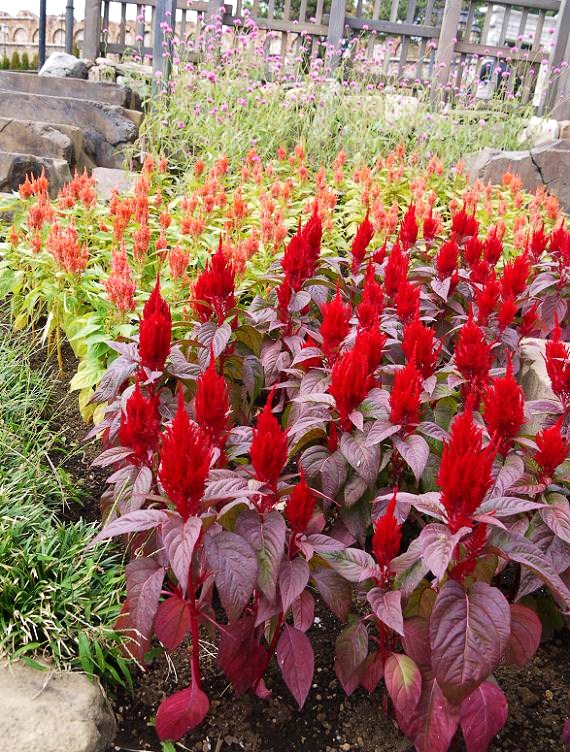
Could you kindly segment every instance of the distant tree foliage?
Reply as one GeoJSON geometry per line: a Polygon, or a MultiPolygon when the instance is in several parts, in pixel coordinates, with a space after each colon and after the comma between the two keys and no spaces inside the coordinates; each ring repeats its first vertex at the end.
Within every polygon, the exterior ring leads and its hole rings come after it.
{"type": "Polygon", "coordinates": [[[10,64],[10,68],[13,70],[20,70],[21,68],[21,59],[18,51],[14,51],[12,54],[10,64]]]}

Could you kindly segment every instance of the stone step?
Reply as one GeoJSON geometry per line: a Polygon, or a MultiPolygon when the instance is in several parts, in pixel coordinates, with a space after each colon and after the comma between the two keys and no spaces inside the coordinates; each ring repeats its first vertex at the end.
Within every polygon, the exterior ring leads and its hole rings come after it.
{"type": "Polygon", "coordinates": [[[30,93],[7,91],[0,90],[0,113],[2,117],[61,125],[70,125],[83,131],[86,151],[97,165],[112,168],[122,166],[124,148],[135,140],[142,116],[139,112],[95,101],[30,93]]]}
{"type": "Polygon", "coordinates": [[[68,162],[71,168],[75,168],[81,171],[85,168],[90,169],[94,166],[94,161],[86,154],[83,132],[80,128],[68,125],[49,123],[42,123],[26,120],[0,117],[0,151],[7,152],[19,152],[64,160],[68,162]]]}
{"type": "Polygon", "coordinates": [[[112,83],[95,82],[81,79],[66,77],[45,76],[29,73],[6,71],[0,71],[0,89],[7,91],[63,97],[68,97],[76,99],[84,99],[127,108],[137,108],[138,98],[130,88],[118,86],[112,83]]]}
{"type": "Polygon", "coordinates": [[[133,121],[141,113],[128,114],[124,108],[89,100],[13,91],[4,91],[0,89],[1,115],[4,117],[30,120],[37,122],[49,122],[59,124],[67,124],[85,129],[94,128],[100,132],[111,145],[134,142],[137,134],[137,127],[133,121]]]}
{"type": "Polygon", "coordinates": [[[16,191],[24,181],[27,174],[32,174],[38,178],[44,168],[49,184],[49,194],[54,199],[63,185],[71,180],[71,175],[68,163],[64,160],[19,153],[0,152],[0,192],[7,192],[16,191]]]}

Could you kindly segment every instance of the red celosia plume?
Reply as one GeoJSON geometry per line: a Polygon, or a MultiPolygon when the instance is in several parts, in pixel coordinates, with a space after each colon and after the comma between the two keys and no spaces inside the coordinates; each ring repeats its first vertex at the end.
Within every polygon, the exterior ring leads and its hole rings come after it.
{"type": "Polygon", "coordinates": [[[306,529],[313,515],[316,503],[316,495],[309,487],[303,470],[301,470],[299,483],[294,488],[289,498],[285,507],[285,516],[291,528],[294,533],[303,533],[306,529]]]}
{"type": "Polygon", "coordinates": [[[352,271],[355,275],[363,261],[368,246],[374,236],[374,227],[369,218],[369,212],[367,212],[366,217],[360,225],[351,246],[352,260],[352,271]]]}
{"type": "Polygon", "coordinates": [[[492,471],[495,450],[491,444],[484,448],[482,443],[483,431],[474,424],[471,406],[468,406],[462,414],[456,417],[452,424],[450,438],[444,445],[437,481],[441,489],[441,502],[446,511],[448,526],[452,532],[456,532],[463,526],[472,527],[472,517],[484,499],[493,482],[492,471]]]}
{"type": "Polygon", "coordinates": [[[216,317],[219,324],[223,322],[235,304],[235,271],[223,252],[221,237],[218,249],[196,280],[193,292],[193,307],[201,321],[207,321],[213,313],[216,317]]]}
{"type": "Polygon", "coordinates": [[[384,514],[378,518],[374,524],[374,529],[372,541],[372,551],[377,564],[382,569],[387,569],[393,559],[399,554],[401,542],[401,527],[394,514],[395,510],[397,491],[388,504],[384,514]]]}
{"type": "Polygon", "coordinates": [[[158,410],[158,396],[154,394],[148,397],[144,396],[140,388],[140,384],[137,379],[134,391],[127,400],[125,410],[121,412],[120,426],[118,435],[121,445],[133,449],[133,454],[130,460],[133,464],[141,464],[152,465],[154,452],[156,451],[160,432],[160,416],[158,410]]]}
{"type": "Polygon", "coordinates": [[[422,382],[421,375],[414,360],[408,361],[404,368],[395,373],[393,386],[390,396],[390,419],[393,424],[400,425],[405,433],[411,432],[420,421],[422,382]]]}
{"type": "Polygon", "coordinates": [[[251,461],[257,480],[267,483],[275,493],[277,486],[277,481],[287,461],[288,449],[287,432],[282,430],[272,411],[272,406],[275,388],[270,393],[264,407],[257,420],[257,424],[253,431],[253,438],[250,450],[251,461]]]}
{"type": "Polygon", "coordinates": [[[212,444],[221,449],[224,445],[230,425],[230,410],[228,390],[224,377],[217,373],[215,359],[211,351],[210,363],[207,369],[200,376],[197,381],[197,386],[194,404],[195,417],[197,422],[209,436],[212,444]]]}
{"type": "Polygon", "coordinates": [[[144,307],[140,324],[139,343],[139,350],[142,366],[154,371],[159,371],[163,369],[167,357],[170,351],[172,331],[172,320],[168,303],[161,297],[159,280],[157,279],[154,289],[144,307]]]}
{"type": "Polygon", "coordinates": [[[341,296],[338,286],[335,297],[329,302],[321,305],[322,321],[320,328],[320,333],[323,339],[322,348],[323,352],[329,361],[333,361],[338,353],[339,347],[350,331],[350,325],[351,309],[350,304],[344,304],[341,296]]]}
{"type": "Polygon", "coordinates": [[[430,327],[425,326],[417,316],[413,321],[405,326],[403,333],[402,349],[407,360],[414,360],[424,379],[426,379],[433,375],[438,362],[443,343],[437,340],[434,330],[430,327]]]}
{"type": "Polygon", "coordinates": [[[540,481],[549,484],[557,467],[565,461],[570,454],[570,439],[565,439],[562,435],[562,417],[554,425],[539,432],[535,438],[537,450],[533,456],[533,460],[538,466],[540,470],[540,481]]]}
{"type": "Polygon", "coordinates": [[[512,445],[512,440],[519,432],[525,422],[524,403],[524,394],[521,387],[514,378],[511,359],[509,358],[506,373],[504,377],[494,379],[487,388],[484,397],[484,418],[490,435],[493,441],[497,443],[500,453],[505,457],[512,445]]]}
{"type": "Polygon", "coordinates": [[[172,423],[162,435],[162,444],[159,471],[159,479],[167,496],[176,506],[179,513],[185,520],[194,515],[198,514],[212,457],[212,449],[206,431],[191,421],[186,410],[182,390],[178,397],[178,407],[172,423]]]}

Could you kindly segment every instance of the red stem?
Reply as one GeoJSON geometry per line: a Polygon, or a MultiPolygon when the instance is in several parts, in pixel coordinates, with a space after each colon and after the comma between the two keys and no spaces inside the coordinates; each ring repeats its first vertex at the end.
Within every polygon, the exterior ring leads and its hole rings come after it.
{"type": "Polygon", "coordinates": [[[190,657],[192,681],[195,682],[198,689],[202,689],[202,685],[200,669],[199,650],[199,626],[197,617],[198,613],[195,600],[195,591],[193,577],[192,566],[190,566],[189,581],[191,593],[190,606],[190,613],[191,635],[192,643],[190,657]]]}

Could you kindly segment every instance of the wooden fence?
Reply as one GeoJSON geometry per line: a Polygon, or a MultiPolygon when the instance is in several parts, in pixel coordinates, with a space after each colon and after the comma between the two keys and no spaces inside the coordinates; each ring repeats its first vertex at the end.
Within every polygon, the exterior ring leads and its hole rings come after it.
{"type": "Polygon", "coordinates": [[[411,83],[428,83],[435,94],[468,86],[481,98],[489,98],[498,92],[534,104],[537,112],[552,111],[561,119],[570,118],[570,0],[234,0],[231,5],[220,0],[85,0],[85,27],[82,55],[93,59],[105,53],[123,54],[131,49],[144,56],[152,57],[154,70],[166,72],[163,52],[171,35],[164,32],[167,26],[191,45],[204,36],[204,29],[220,20],[224,26],[240,29],[252,23],[266,35],[266,52],[285,63],[303,48],[307,55],[324,57],[330,67],[335,68],[342,59],[357,59],[368,70],[411,83]],[[112,6],[118,7],[121,20],[118,40],[111,42],[104,37],[112,6]],[[128,20],[128,6],[136,8],[136,21],[128,20]]]}

